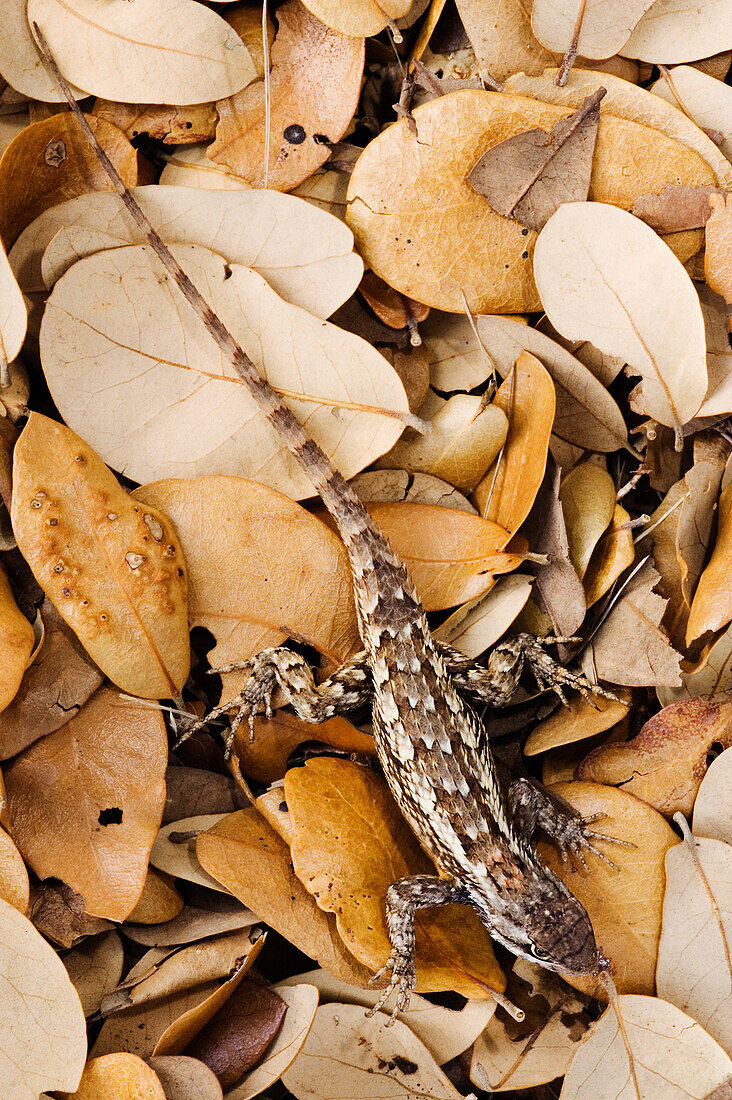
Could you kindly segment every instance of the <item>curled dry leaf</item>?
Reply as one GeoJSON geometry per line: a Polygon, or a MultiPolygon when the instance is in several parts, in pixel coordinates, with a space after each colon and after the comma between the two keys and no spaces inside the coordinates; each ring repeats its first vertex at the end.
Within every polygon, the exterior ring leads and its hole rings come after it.
{"type": "MultiPolygon", "coordinates": [[[[677,836],[661,815],[644,802],[623,791],[595,783],[574,782],[558,784],[550,789],[562,797],[584,816],[603,813],[601,832],[629,843],[629,847],[598,841],[598,846],[615,866],[615,870],[590,853],[588,857],[589,871],[574,873],[566,863],[562,863],[554,848],[547,844],[540,845],[541,856],[582,903],[590,916],[600,951],[611,959],[613,979],[620,992],[653,993],[665,881],[664,860],[666,851],[677,842],[677,836]]],[[[590,994],[605,996],[594,978],[567,978],[570,984],[590,994]]]]}
{"type": "Polygon", "coordinates": [[[460,607],[433,632],[434,637],[454,647],[466,656],[474,658],[483,653],[503,635],[526,603],[531,592],[533,578],[520,574],[513,574],[499,579],[489,593],[460,607]]]}
{"type": "Polygon", "coordinates": [[[321,742],[348,753],[375,755],[374,737],[360,731],[345,718],[338,716],[317,725],[305,722],[286,710],[277,710],[270,720],[256,717],[254,727],[254,740],[250,739],[248,727],[237,731],[236,740],[236,750],[242,773],[258,782],[268,784],[283,777],[287,769],[287,759],[299,745],[305,742],[321,742]]]}
{"type": "Polygon", "coordinates": [[[428,434],[421,434],[414,429],[407,429],[391,450],[378,461],[382,468],[402,468],[410,472],[422,472],[438,477],[466,492],[474,489],[503,446],[508,429],[508,421],[504,409],[494,404],[486,404],[482,397],[465,394],[454,394],[447,401],[431,391],[420,411],[420,417],[430,423],[431,429],[428,434]]]}
{"type": "Polygon", "coordinates": [[[545,49],[533,35],[530,20],[530,10],[512,0],[457,0],[458,11],[479,63],[495,80],[502,81],[515,72],[540,73],[546,66],[556,63],[557,57],[545,49]]]}
{"type": "Polygon", "coordinates": [[[22,613],[15,602],[6,573],[0,564],[0,650],[3,656],[0,671],[0,711],[5,710],[12,702],[18,692],[26,668],[30,660],[35,644],[33,628],[31,624],[22,613]]]}
{"type": "Polygon", "coordinates": [[[246,905],[251,905],[261,919],[300,949],[342,980],[359,985],[366,985],[372,974],[347,952],[337,932],[333,918],[319,908],[294,873],[287,844],[279,837],[254,807],[229,815],[198,838],[197,853],[204,868],[246,905]]]}
{"type": "Polygon", "coordinates": [[[715,544],[711,557],[699,580],[690,609],[686,633],[687,645],[709,631],[719,630],[732,620],[732,594],[727,583],[729,572],[729,558],[732,551],[732,482],[723,488],[718,501],[718,526],[715,544]]]}
{"type": "MultiPolygon", "coordinates": [[[[412,992],[409,1007],[400,1014],[399,1018],[425,1045],[437,1063],[443,1065],[466,1050],[482,1031],[496,1011],[496,1002],[489,1000],[469,1000],[458,1010],[434,1004],[412,992]]],[[[329,1002],[345,1003],[372,1008],[380,995],[379,989],[363,989],[338,980],[325,969],[316,969],[287,979],[282,985],[293,985],[303,982],[317,986],[321,1005],[329,1002]]]]}
{"type": "Polygon", "coordinates": [[[621,51],[624,56],[668,64],[672,64],[705,58],[732,47],[732,13],[724,0],[701,0],[689,6],[680,5],[673,0],[660,0],[640,21],[621,51]]]}
{"type": "Polygon", "coordinates": [[[150,853],[150,862],[152,866],[174,877],[216,890],[228,891],[202,869],[196,856],[196,841],[198,834],[205,831],[227,817],[227,813],[198,815],[172,822],[160,829],[150,853]]]}
{"type": "Polygon", "coordinates": [[[34,924],[45,937],[65,948],[70,948],[81,939],[110,931],[114,927],[112,922],[101,918],[89,916],[84,909],[84,898],[62,882],[51,882],[32,889],[31,897],[30,916],[34,924]]]}
{"type": "Polygon", "coordinates": [[[633,373],[642,376],[642,408],[647,415],[678,430],[695,414],[705,395],[707,383],[704,325],[697,293],[682,265],[651,229],[626,212],[605,203],[571,203],[557,210],[543,230],[535,248],[535,276],[544,307],[553,325],[569,339],[590,339],[602,352],[623,357],[633,373]]]}
{"type": "Polygon", "coordinates": [[[193,0],[135,0],[134,5],[114,0],[101,11],[95,0],[28,0],[28,21],[40,25],[62,73],[86,92],[108,99],[135,103],[143,86],[146,102],[168,104],[200,103],[234,94],[256,78],[256,70],[249,51],[234,30],[219,15],[193,0]]]}
{"type": "Polygon", "coordinates": [[[681,65],[663,74],[652,86],[652,91],[688,114],[702,129],[716,131],[723,137],[719,148],[728,159],[732,159],[732,88],[722,80],[716,79],[693,66],[681,65]]]}
{"type": "Polygon", "coordinates": [[[37,655],[24,674],[19,689],[12,702],[0,715],[0,760],[12,757],[39,738],[60,728],[78,713],[79,709],[100,685],[103,677],[49,599],[45,599],[41,611],[44,628],[44,638],[37,655]]]}
{"type": "Polygon", "coordinates": [[[230,776],[220,774],[206,769],[181,766],[170,766],[166,772],[166,803],[163,815],[163,824],[187,817],[204,814],[227,813],[248,805],[249,801],[230,776]]]}
{"type": "Polygon", "coordinates": [[[524,754],[530,756],[587,739],[612,728],[628,714],[631,698],[631,692],[619,690],[617,699],[597,698],[590,701],[579,695],[571,699],[567,707],[559,706],[549,717],[544,719],[533,728],[524,745],[524,754]]]}
{"type": "Polygon", "coordinates": [[[728,305],[732,305],[732,264],[730,260],[730,243],[732,239],[732,195],[722,196],[716,195],[710,197],[711,215],[706,226],[705,237],[706,245],[704,263],[705,277],[710,288],[722,296],[728,305]]]}
{"type": "Polygon", "coordinates": [[[658,995],[689,1014],[727,1051],[732,1044],[732,965],[728,945],[732,936],[732,847],[719,840],[693,837],[688,831],[683,842],[670,849],[666,856],[667,887],[664,900],[663,919],[656,978],[658,995]]]}
{"type": "Polygon", "coordinates": [[[145,509],[131,499],[90,446],[69,429],[35,412],[30,418],[14,451],[14,487],[11,515],[18,545],[40,584],[99,667],[124,691],[149,698],[169,697],[179,692],[187,678],[190,656],[187,614],[187,584],[183,556],[175,533],[166,517],[152,507],[145,509]]]}
{"type": "Polygon", "coordinates": [[[122,103],[106,100],[97,100],[93,110],[94,115],[116,124],[131,141],[143,133],[166,144],[181,145],[207,141],[214,137],[217,118],[214,103],[203,103],[180,107],[132,103],[122,103]]]}
{"type": "Polygon", "coordinates": [[[67,1100],[106,1100],[113,1095],[131,1100],[167,1100],[162,1085],[153,1069],[140,1058],[133,1054],[118,1052],[90,1059],[85,1066],[78,1089],[67,1096],[67,1100]]]}
{"type": "MultiPolygon", "coordinates": [[[[3,199],[0,217],[0,234],[7,249],[13,244],[23,229],[42,213],[59,202],[92,191],[112,191],[112,186],[75,118],[67,112],[33,123],[20,132],[5,150],[0,161],[0,193],[3,199]]],[[[137,183],[137,153],[121,130],[108,122],[88,116],[87,121],[126,185],[133,186],[137,183]]]]}
{"type": "Polygon", "coordinates": [[[481,1088],[498,1092],[523,1089],[546,1083],[564,1074],[589,1022],[584,1002],[553,974],[524,959],[515,962],[508,981],[507,998],[526,1015],[520,1023],[514,1020],[500,1008],[475,1043],[470,1066],[470,1079],[481,1088]]]}
{"type": "Polygon", "coordinates": [[[412,1096],[439,1097],[443,1100],[457,1100],[461,1095],[441,1070],[425,1045],[399,1019],[389,1028],[382,1012],[368,1019],[362,1007],[355,1005],[331,1004],[318,1007],[313,1025],[298,1058],[283,1076],[283,1084],[300,1100],[336,1100],[343,1095],[378,1098],[382,1100],[407,1100],[412,1096]]]}
{"type": "Polygon", "coordinates": [[[547,555],[548,564],[538,567],[534,595],[540,607],[549,617],[557,635],[572,636],[582,623],[587,612],[584,590],[575,570],[569,559],[569,545],[564,515],[559,499],[559,470],[552,461],[538,493],[527,524],[534,533],[532,550],[547,555]]]}
{"type": "MultiPolygon", "coordinates": [[[[102,252],[78,262],[56,283],[46,308],[40,336],[45,375],[60,411],[111,464],[139,482],[157,477],[244,473],[298,497],[313,495],[313,488],[228,361],[184,301],[170,276],[161,277],[150,246],[132,246],[102,252]],[[126,432],[119,435],[120,402],[124,405],[126,432]],[[83,425],[80,420],[79,392],[85,393],[83,425]],[[150,418],[151,399],[158,415],[150,418]],[[148,381],[154,367],[155,387],[148,381]]],[[[197,245],[174,248],[185,269],[260,371],[281,394],[345,476],[352,476],[394,444],[410,416],[404,387],[395,371],[372,345],[281,299],[259,274],[197,245]]]]}
{"type": "Polygon", "coordinates": [[[126,918],[133,923],[155,925],[171,921],[182,911],[184,904],[183,898],[175,888],[171,878],[149,866],[143,890],[133,911],[126,918]]]}
{"type": "Polygon", "coordinates": [[[512,534],[519,529],[532,507],[545,473],[549,442],[556,409],[555,387],[549,374],[536,357],[524,351],[517,359],[514,367],[496,393],[493,404],[502,410],[508,418],[508,434],[501,453],[475,489],[475,498],[482,515],[503,527],[512,534]]]}
{"type": "Polygon", "coordinates": [[[162,925],[150,926],[136,925],[126,922],[122,929],[126,937],[136,943],[149,947],[164,947],[197,941],[238,928],[249,927],[257,922],[255,915],[233,898],[219,892],[211,893],[204,887],[199,905],[187,904],[178,916],[162,925]]]}
{"type": "MultiPolygon", "coordinates": [[[[383,908],[384,895],[393,882],[411,874],[432,872],[432,866],[393,803],[385,781],[355,763],[329,757],[308,760],[304,767],[291,769],[285,777],[285,796],[293,828],[292,861],[297,875],[325,912],[335,912],[339,932],[347,948],[362,962],[376,971],[390,954],[383,908]]],[[[486,998],[488,987],[503,989],[504,978],[494,958],[489,937],[472,910],[443,905],[416,917],[417,987],[423,991],[453,989],[469,997],[486,998]],[[451,931],[459,926],[461,934],[452,936],[451,931]]]]}
{"type": "Polygon", "coordinates": [[[707,769],[707,760],[713,745],[719,744],[726,748],[732,744],[732,701],[711,701],[699,698],[681,700],[666,707],[647,721],[635,738],[623,745],[607,745],[593,750],[577,769],[578,778],[614,785],[634,795],[668,816],[678,812],[690,814],[702,779],[707,769]]]}
{"type": "Polygon", "coordinates": [[[120,701],[115,691],[103,686],[64,728],[49,735],[16,757],[4,772],[14,839],[30,866],[40,878],[57,877],[83,896],[89,915],[123,921],[133,909],[144,887],[149,853],[162,815],[167,742],[163,718],[157,710],[120,701]]]}
{"type": "Polygon", "coordinates": [[[305,5],[312,14],[324,24],[345,35],[357,38],[364,38],[374,36],[390,25],[393,29],[394,22],[407,14],[412,6],[413,0],[384,0],[383,4],[374,0],[351,0],[346,6],[335,0],[306,0],[305,5]]]}
{"type": "Polygon", "coordinates": [[[25,917],[0,898],[0,1022],[3,1038],[0,1060],[0,1078],[5,1094],[15,1100],[38,1100],[40,1090],[74,1090],[81,1077],[86,1056],[86,1026],[79,998],[59,957],[25,917]]]}
{"type": "Polygon", "coordinates": [[[732,751],[726,749],[714,760],[704,776],[694,804],[693,831],[695,836],[712,838],[732,844],[732,769],[732,751]]]}
{"type": "Polygon", "coordinates": [[[324,25],[297,0],[289,0],[277,10],[278,31],[271,53],[271,71],[269,83],[269,131],[266,125],[267,108],[264,81],[259,81],[228,99],[221,97],[217,105],[219,116],[216,139],[206,152],[210,158],[229,167],[238,175],[259,187],[268,186],[277,190],[289,190],[313,174],[330,156],[330,145],[343,137],[355,113],[360,93],[364,62],[364,43],[362,38],[349,37],[324,25]],[[265,142],[268,131],[270,136],[265,168],[265,142]]]}
{"type": "MultiPolygon", "coordinates": [[[[218,191],[198,193],[189,186],[158,185],[135,188],[131,191],[156,229],[168,241],[206,246],[231,262],[256,269],[281,297],[325,319],[352,294],[361,278],[363,263],[353,251],[353,235],[343,223],[295,198],[272,191],[254,190],[232,194],[218,191]]],[[[117,196],[96,192],[62,203],[44,212],[21,234],[11,253],[12,266],[25,292],[50,288],[71,265],[84,256],[112,247],[146,243],[144,238],[121,205],[117,196]]]]}
{"type": "Polygon", "coordinates": [[[85,1016],[90,1016],[98,1011],[103,997],[116,987],[122,976],[124,953],[122,942],[116,931],[110,931],[98,936],[88,937],[64,955],[63,961],[81,1001],[85,1016]]]}
{"type": "MultiPolygon", "coordinates": [[[[536,126],[547,131],[570,111],[518,96],[465,89],[445,95],[414,110],[418,139],[405,121],[396,122],[371,142],[357,161],[349,186],[347,218],[366,264],[399,291],[436,308],[462,313],[466,304],[475,313],[521,312],[539,309],[540,303],[533,278],[531,256],[536,237],[500,216],[464,180],[479,155],[498,142],[536,126]]],[[[599,203],[631,206],[639,194],[662,188],[666,182],[683,182],[694,185],[714,182],[710,168],[695,152],[657,131],[602,112],[593,167],[591,197],[599,203]]]]}
{"type": "Polygon", "coordinates": [[[584,577],[594,550],[610,523],[614,514],[616,495],[614,482],[605,469],[594,463],[586,462],[578,465],[563,479],[559,492],[559,499],[564,513],[569,543],[569,557],[580,579],[584,577]]]}
{"type": "Polygon", "coordinates": [[[648,996],[626,995],[619,997],[592,1027],[587,1038],[579,1048],[564,1080],[561,1100],[583,1100],[590,1096],[595,1100],[617,1100],[625,1094],[631,1096],[630,1088],[642,1100],[707,1100],[732,1072],[732,1060],[698,1023],[666,1001],[648,996]]]}
{"type": "Polygon", "coordinates": [[[404,329],[412,323],[424,321],[430,312],[429,308],[398,293],[372,272],[366,270],[359,286],[359,292],[383,323],[394,329],[404,329]]]}
{"type": "Polygon", "coordinates": [[[24,861],[13,840],[4,829],[0,828],[0,898],[11,905],[24,915],[28,914],[30,889],[28,874],[24,861]]]}
{"type": "Polygon", "coordinates": [[[532,29],[538,40],[549,49],[562,54],[570,49],[570,44],[576,48],[576,52],[583,58],[602,59],[611,57],[624,46],[636,25],[651,5],[654,0],[624,0],[620,3],[603,0],[587,0],[583,9],[579,9],[574,0],[537,0],[532,9],[531,16],[532,29]],[[574,42],[574,36],[579,23],[579,34],[574,42]]]}
{"type": "Polygon", "coordinates": [[[157,1075],[162,1085],[167,1100],[222,1100],[222,1091],[217,1079],[210,1069],[197,1059],[184,1056],[159,1056],[148,1059],[148,1063],[157,1075]]]}
{"type": "Polygon", "coordinates": [[[617,503],[614,508],[610,525],[598,542],[592,554],[583,579],[588,608],[609,591],[614,583],[633,562],[635,557],[635,547],[632,531],[627,525],[631,518],[629,513],[617,503]]]}

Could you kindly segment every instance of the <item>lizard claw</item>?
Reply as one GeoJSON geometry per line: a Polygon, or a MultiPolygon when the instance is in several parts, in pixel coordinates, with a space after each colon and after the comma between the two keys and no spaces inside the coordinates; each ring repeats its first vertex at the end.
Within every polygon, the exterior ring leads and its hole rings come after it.
{"type": "Polygon", "coordinates": [[[589,826],[606,815],[602,811],[583,817],[570,817],[563,824],[555,839],[563,862],[569,861],[575,870],[573,859],[578,859],[584,870],[588,871],[585,853],[591,852],[617,873],[621,869],[592,841],[601,841],[629,848],[636,848],[633,843],[602,833],[591,830],[589,826]]]}
{"type": "Polygon", "coordinates": [[[394,1008],[385,1026],[392,1026],[398,1014],[406,1010],[409,1006],[412,991],[416,983],[416,977],[413,960],[409,956],[393,951],[386,963],[370,980],[369,985],[373,984],[388,971],[391,970],[391,979],[388,986],[384,989],[373,1007],[367,1011],[366,1015],[370,1018],[383,1008],[394,990],[397,994],[394,1008]]]}

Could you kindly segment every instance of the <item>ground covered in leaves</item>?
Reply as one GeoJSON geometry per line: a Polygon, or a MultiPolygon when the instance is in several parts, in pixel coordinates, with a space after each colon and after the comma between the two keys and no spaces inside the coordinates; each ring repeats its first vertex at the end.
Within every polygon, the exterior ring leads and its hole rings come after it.
{"type": "Polygon", "coordinates": [[[184,0],[5,0],[0,35],[0,915],[0,1090],[11,1100],[250,1100],[426,1100],[502,1094],[536,1100],[728,1100],[732,1095],[732,171],[732,0],[533,0],[293,0],[265,3],[184,0]],[[177,745],[191,718],[236,695],[247,673],[208,671],[289,641],[326,675],[360,647],[346,552],[307,480],[163,270],[128,214],[36,50],[32,26],[38,23],[108,157],[205,298],[358,492],[412,574],[437,637],[476,660],[517,631],[577,637],[554,652],[615,698],[539,695],[529,677],[510,707],[485,714],[497,755],[517,773],[534,776],[621,841],[573,869],[544,841],[540,853],[587,908],[619,994],[613,1005],[593,980],[566,981],[498,948],[468,908],[425,910],[417,920],[417,994],[393,1027],[365,1012],[379,997],[368,981],[389,955],[383,898],[392,881],[433,867],[396,807],[376,760],[367,712],[308,727],[283,706],[238,732],[231,762],[223,757],[220,720],[177,745]]]}

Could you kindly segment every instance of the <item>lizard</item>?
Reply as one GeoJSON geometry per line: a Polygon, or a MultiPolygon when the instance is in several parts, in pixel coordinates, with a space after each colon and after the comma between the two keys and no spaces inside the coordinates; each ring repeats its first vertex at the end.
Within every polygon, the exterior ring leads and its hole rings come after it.
{"type": "Polygon", "coordinates": [[[492,938],[518,956],[528,958],[546,968],[571,975],[600,975],[611,965],[598,949],[590,919],[582,904],[540,858],[531,842],[538,827],[558,843],[562,855],[581,855],[586,848],[605,858],[593,840],[615,840],[589,828],[600,815],[583,818],[523,778],[504,791],[485,730],[468,698],[498,705],[510,699],[526,662],[531,666],[541,687],[572,686],[587,694],[604,690],[555,663],[535,637],[523,634],[494,648],[486,667],[475,666],[465,657],[433,639],[427,617],[407,571],[354,490],[251,361],[187,275],[140,208],[99,143],[58,68],[38,24],[32,24],[40,51],[123,203],[189,305],[244,382],[251,397],[305,473],[333,519],[348,554],[363,652],[319,686],[303,657],[288,648],[271,649],[219,671],[247,667],[251,675],[239,695],[206,718],[234,708],[238,712],[227,737],[227,752],[239,722],[270,711],[273,691],[280,686],[300,718],[316,723],[370,701],[376,752],[394,800],[437,869],[435,875],[417,875],[394,882],[385,896],[385,914],[391,951],[374,980],[391,975],[371,1012],[376,1012],[395,994],[394,1016],[407,1007],[415,984],[415,913],[421,908],[459,902],[473,907],[492,938]]]}

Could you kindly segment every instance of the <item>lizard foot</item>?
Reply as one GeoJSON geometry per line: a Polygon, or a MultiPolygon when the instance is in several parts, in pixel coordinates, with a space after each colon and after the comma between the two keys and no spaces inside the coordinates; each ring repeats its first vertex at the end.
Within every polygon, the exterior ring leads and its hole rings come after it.
{"type": "Polygon", "coordinates": [[[411,993],[416,983],[416,977],[414,963],[412,957],[393,950],[385,965],[374,975],[369,984],[372,984],[391,969],[391,979],[389,984],[382,992],[378,1000],[366,1015],[370,1018],[383,1008],[394,990],[397,994],[394,1008],[385,1026],[392,1026],[399,1013],[406,1010],[409,1006],[411,993]]]}
{"type": "Polygon", "coordinates": [[[606,815],[600,812],[583,817],[577,816],[566,817],[558,828],[552,834],[563,862],[569,861],[574,868],[574,858],[580,862],[584,870],[588,870],[585,854],[590,851],[615,871],[619,871],[618,866],[605,855],[593,841],[600,841],[616,844],[622,847],[635,848],[634,844],[611,835],[591,830],[590,826],[606,815]]]}
{"type": "Polygon", "coordinates": [[[521,634],[518,639],[525,659],[540,689],[554,691],[566,707],[567,701],[564,693],[565,689],[573,689],[579,691],[583,698],[594,704],[597,696],[617,701],[617,696],[591,681],[582,673],[572,672],[560,664],[546,652],[546,646],[558,642],[565,643],[579,640],[575,638],[551,637],[541,639],[529,634],[521,634]]]}
{"type": "Polygon", "coordinates": [[[250,669],[251,674],[244,687],[234,698],[212,709],[201,719],[186,729],[176,743],[176,748],[198,730],[227,713],[233,711],[235,712],[231,725],[224,734],[225,758],[229,758],[237,731],[245,720],[249,722],[250,740],[254,740],[254,718],[263,713],[268,720],[272,715],[272,697],[277,686],[277,665],[270,655],[275,651],[266,650],[250,659],[209,670],[210,674],[250,669]]]}

